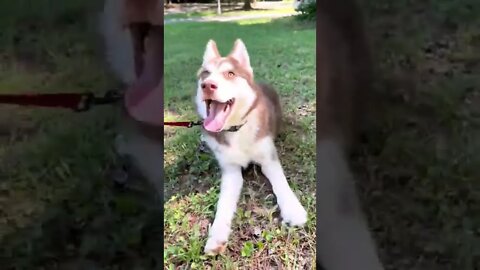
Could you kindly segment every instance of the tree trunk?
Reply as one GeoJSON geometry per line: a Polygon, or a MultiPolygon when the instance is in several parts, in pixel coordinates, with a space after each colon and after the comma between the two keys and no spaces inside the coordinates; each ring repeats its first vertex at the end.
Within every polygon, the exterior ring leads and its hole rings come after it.
{"type": "Polygon", "coordinates": [[[251,4],[251,0],[244,0],[244,3],[243,10],[251,10],[252,8],[251,4]]]}
{"type": "Polygon", "coordinates": [[[221,0],[217,0],[217,14],[219,14],[220,16],[221,12],[221,0]]]}

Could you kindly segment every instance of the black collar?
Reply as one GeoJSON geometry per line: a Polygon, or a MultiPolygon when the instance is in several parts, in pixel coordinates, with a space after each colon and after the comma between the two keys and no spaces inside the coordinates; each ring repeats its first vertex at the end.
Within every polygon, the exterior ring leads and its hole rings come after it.
{"type": "MultiPolygon", "coordinates": [[[[232,126],[230,128],[220,131],[221,132],[235,132],[237,131],[246,124],[246,122],[240,125],[232,126]]],[[[194,125],[202,125],[203,123],[203,121],[199,121],[197,122],[191,122],[189,126],[187,127],[192,127],[194,125]]],[[[204,129],[203,126],[202,128],[204,129]]]]}
{"type": "Polygon", "coordinates": [[[240,125],[232,126],[229,128],[225,130],[222,131],[231,132],[235,132],[239,130],[240,128],[246,124],[246,122],[240,125]]]}

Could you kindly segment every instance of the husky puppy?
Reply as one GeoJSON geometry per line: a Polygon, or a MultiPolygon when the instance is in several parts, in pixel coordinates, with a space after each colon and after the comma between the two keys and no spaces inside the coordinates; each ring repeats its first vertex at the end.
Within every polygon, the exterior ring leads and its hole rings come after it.
{"type": "Polygon", "coordinates": [[[203,120],[203,135],[205,141],[216,157],[222,172],[220,193],[215,216],[204,251],[208,254],[217,254],[225,250],[231,227],[231,222],[235,212],[242,187],[243,179],[241,169],[246,167],[252,162],[260,165],[263,173],[271,183],[279,205],[284,223],[294,226],[303,226],[307,220],[307,213],[294,193],[289,186],[277,154],[274,139],[278,133],[281,117],[281,109],[278,95],[270,85],[256,83],[246,47],[241,40],[237,39],[229,56],[223,57],[219,54],[216,44],[212,39],[208,42],[204,53],[202,66],[198,72],[198,85],[196,99],[197,112],[203,120]]]}
{"type": "Polygon", "coordinates": [[[162,197],[163,183],[163,47],[163,17],[162,2],[157,0],[105,0],[103,11],[100,15],[101,34],[104,40],[108,64],[117,77],[127,86],[121,110],[119,132],[115,142],[116,152],[123,157],[128,157],[134,168],[138,171],[153,185],[158,196],[162,197]]]}

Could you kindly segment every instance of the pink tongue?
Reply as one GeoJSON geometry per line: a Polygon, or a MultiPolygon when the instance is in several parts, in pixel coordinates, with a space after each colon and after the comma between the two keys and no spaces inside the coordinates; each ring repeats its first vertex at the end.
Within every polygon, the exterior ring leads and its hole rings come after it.
{"type": "Polygon", "coordinates": [[[226,111],[224,110],[226,105],[228,104],[212,101],[209,112],[207,117],[204,121],[203,125],[206,130],[212,132],[220,132],[224,125],[227,117],[228,115],[228,107],[226,111]]]}
{"type": "Polygon", "coordinates": [[[162,121],[161,117],[163,109],[159,104],[162,104],[163,100],[163,92],[161,86],[161,82],[145,79],[146,76],[143,76],[133,84],[125,93],[125,105],[130,115],[138,121],[145,122],[152,125],[161,125],[162,121]]]}

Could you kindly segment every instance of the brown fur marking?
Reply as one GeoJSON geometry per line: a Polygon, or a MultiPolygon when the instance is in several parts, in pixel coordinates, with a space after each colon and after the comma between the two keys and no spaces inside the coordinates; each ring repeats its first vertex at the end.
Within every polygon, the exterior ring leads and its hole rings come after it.
{"type": "Polygon", "coordinates": [[[212,132],[205,130],[202,126],[202,130],[207,133],[207,134],[215,139],[218,143],[223,145],[230,146],[230,145],[226,137],[225,131],[219,132],[212,132]]]}
{"type": "Polygon", "coordinates": [[[227,245],[227,243],[225,242],[223,243],[222,243],[215,249],[211,251],[211,254],[214,255],[221,254],[225,252],[227,245]]]}
{"type": "Polygon", "coordinates": [[[245,79],[253,90],[256,92],[257,98],[243,118],[246,118],[249,113],[255,109],[259,110],[260,124],[260,129],[257,135],[257,141],[268,135],[275,137],[278,133],[281,122],[281,107],[278,94],[272,86],[264,83],[256,83],[253,79],[253,74],[241,67],[238,61],[229,55],[225,60],[228,60],[234,67],[232,71],[237,75],[245,79]]]}
{"type": "Polygon", "coordinates": [[[258,84],[257,97],[259,100],[257,107],[257,112],[259,116],[260,124],[260,129],[257,134],[257,140],[264,138],[265,136],[269,136],[276,137],[278,134],[281,122],[281,117],[282,113],[278,94],[277,93],[274,88],[269,85],[265,84],[258,84]]]}

